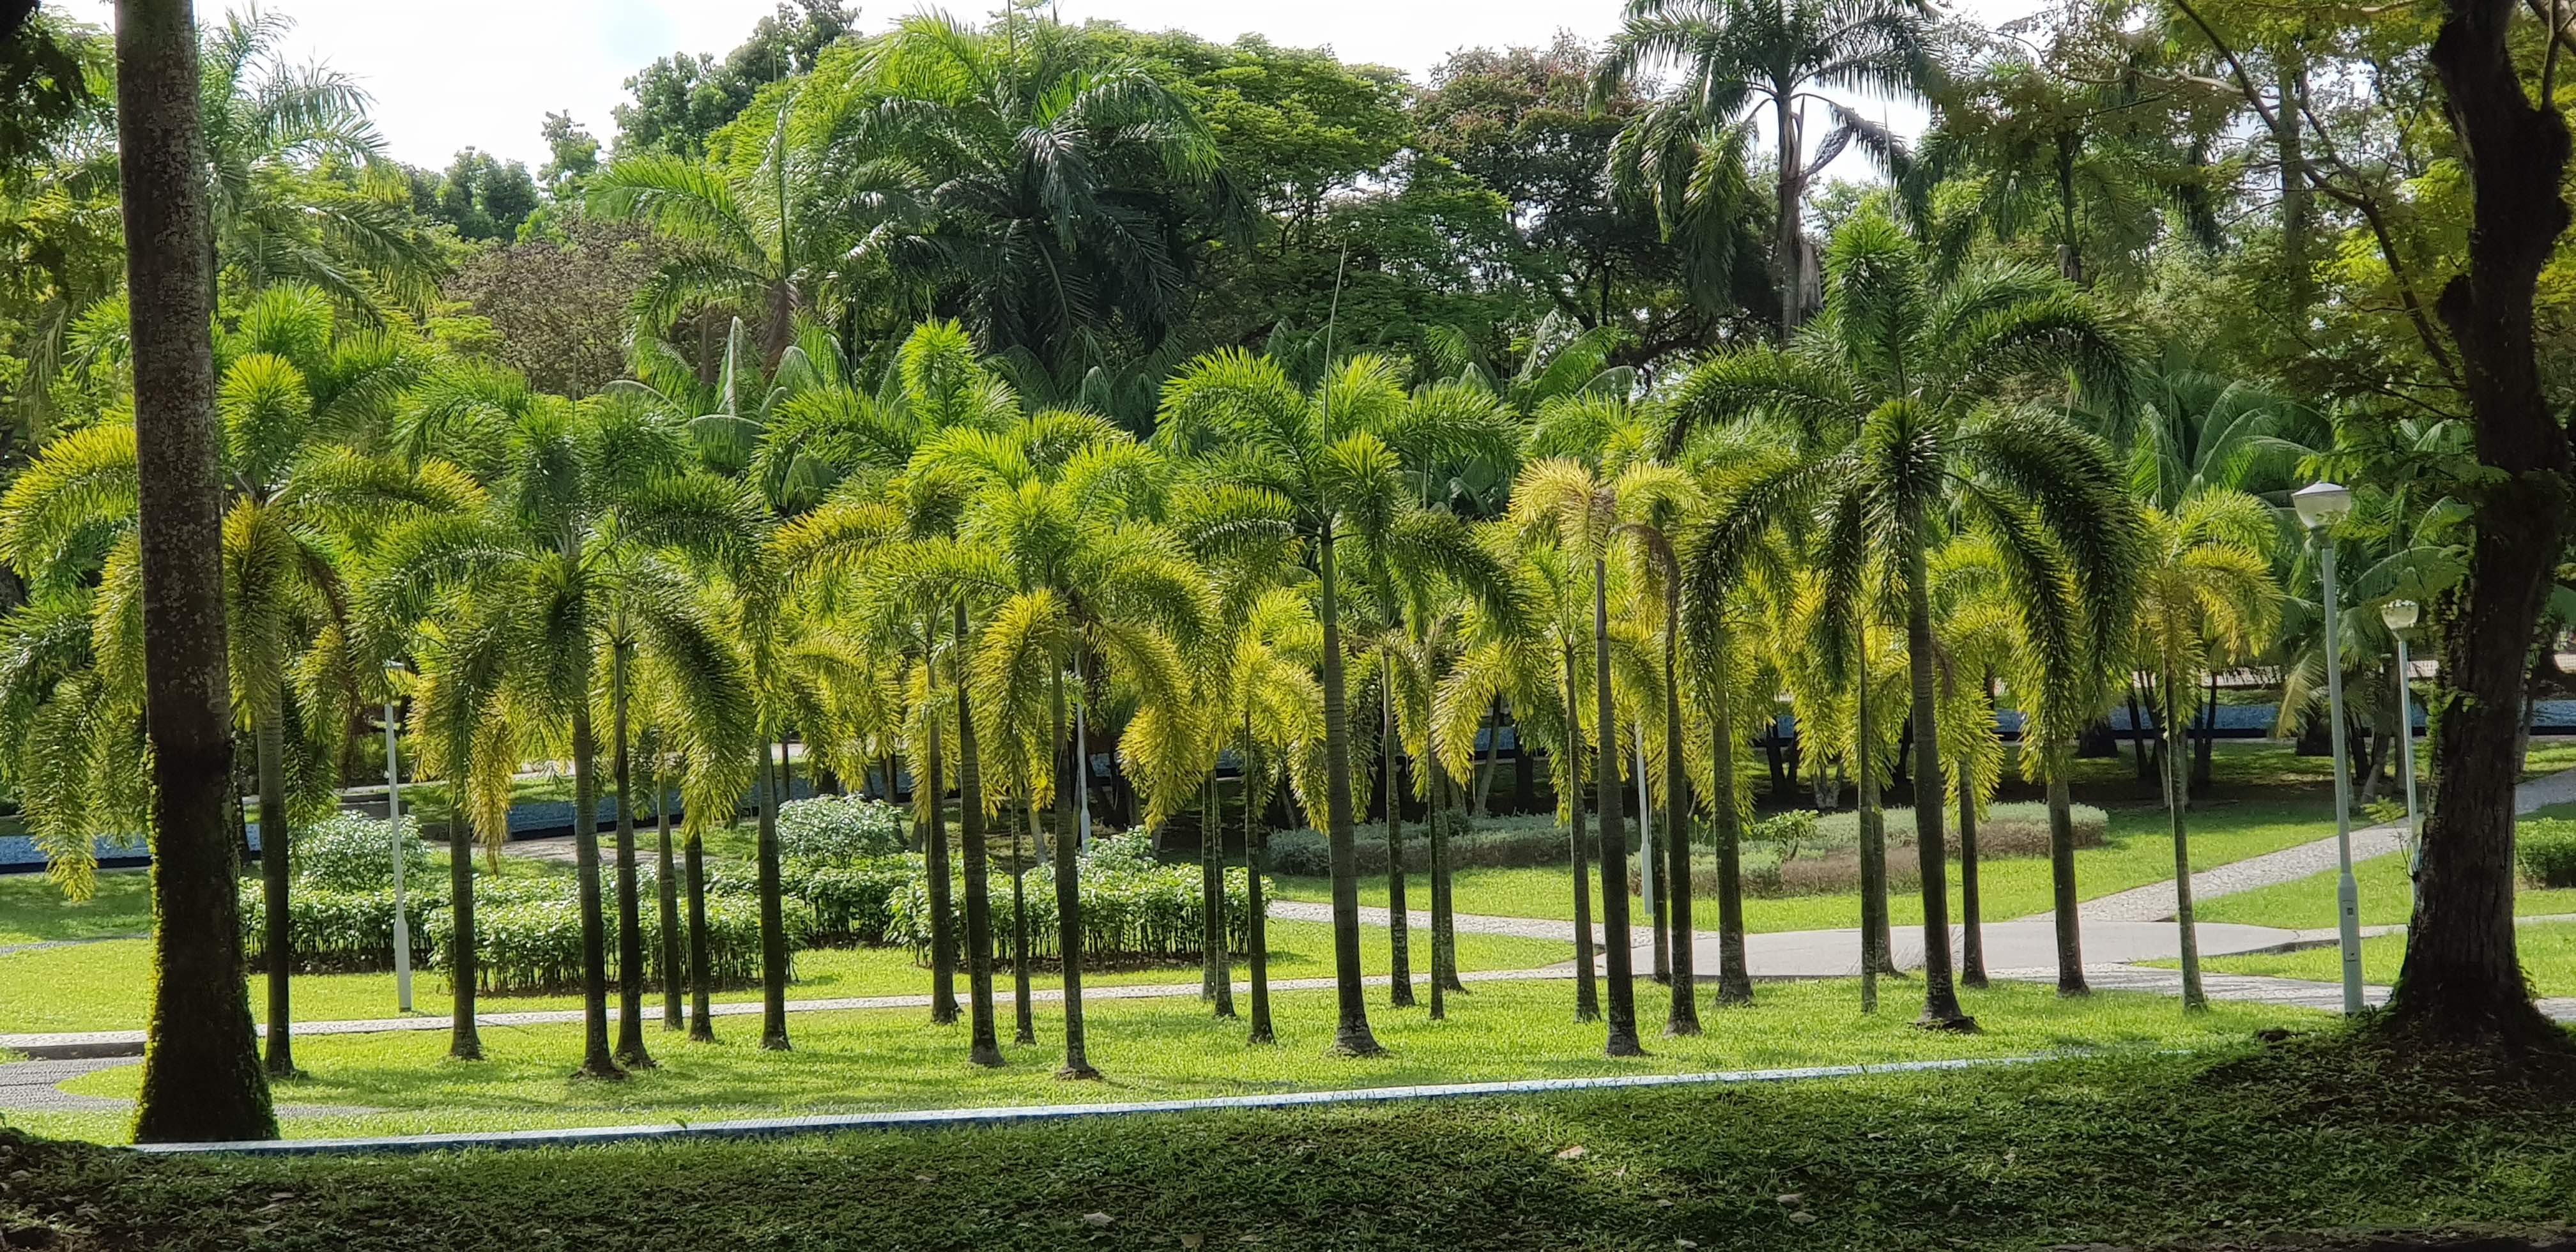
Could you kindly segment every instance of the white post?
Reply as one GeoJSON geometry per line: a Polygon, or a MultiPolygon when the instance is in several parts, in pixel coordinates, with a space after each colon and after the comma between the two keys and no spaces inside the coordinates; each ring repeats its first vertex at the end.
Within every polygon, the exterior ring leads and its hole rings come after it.
{"type": "MultiPolygon", "coordinates": [[[[413,1011],[412,976],[402,840],[396,713],[395,702],[390,689],[384,711],[387,762],[386,769],[389,826],[393,860],[392,875],[395,908],[393,921],[395,965],[399,1011],[407,1014],[413,1011]]],[[[388,676],[394,667],[388,665],[388,676]]]]}
{"type": "Polygon", "coordinates": [[[2336,556],[2333,542],[2321,525],[2312,530],[2320,549],[2323,597],[2325,669],[2328,683],[2331,746],[2335,786],[2335,816],[2339,872],[2337,894],[2344,1011],[2355,1016],[2364,1008],[2357,897],[2350,840],[2350,786],[2337,623],[2339,608],[2336,581],[2336,556]]]}

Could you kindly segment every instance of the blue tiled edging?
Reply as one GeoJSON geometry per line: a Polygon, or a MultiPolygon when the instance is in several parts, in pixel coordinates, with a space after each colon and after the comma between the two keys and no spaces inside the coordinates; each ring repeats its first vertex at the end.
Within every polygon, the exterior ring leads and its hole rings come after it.
{"type": "Polygon", "coordinates": [[[926,1110],[695,1123],[331,1139],[137,1145],[131,1150],[154,1154],[234,1154],[289,1155],[420,1152],[477,1149],[564,1148],[644,1140],[776,1138],[811,1134],[1000,1127],[1099,1117],[1524,1095],[1667,1086],[1760,1083],[1945,1071],[2034,1063],[2080,1055],[2073,1053],[1782,1069],[1426,1085],[1122,1103],[926,1110]]]}

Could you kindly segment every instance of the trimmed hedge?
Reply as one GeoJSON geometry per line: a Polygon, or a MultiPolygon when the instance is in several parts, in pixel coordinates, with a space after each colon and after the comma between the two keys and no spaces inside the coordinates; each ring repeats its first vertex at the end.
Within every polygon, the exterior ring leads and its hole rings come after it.
{"type": "Polygon", "coordinates": [[[2576,819],[2531,819],[2519,823],[2516,832],[2516,858],[2524,879],[2545,888],[2576,887],[2576,819]]]}
{"type": "Polygon", "coordinates": [[[789,863],[782,869],[782,889],[791,911],[801,907],[807,941],[817,946],[882,946],[896,942],[894,927],[895,899],[924,876],[924,857],[914,854],[868,858],[848,865],[822,865],[800,862],[789,863]]]}
{"type": "MultiPolygon", "coordinates": [[[[568,878],[503,880],[490,891],[477,890],[476,924],[478,988],[492,994],[546,994],[579,992],[583,982],[582,928],[575,880],[568,878]]],[[[761,973],[758,901],[743,895],[710,893],[706,904],[711,984],[718,989],[757,985],[761,973]]],[[[639,867],[639,895],[646,903],[640,912],[649,985],[660,987],[670,972],[661,968],[660,915],[654,900],[658,881],[650,867],[639,867]]],[[[432,918],[433,965],[443,971],[452,969],[454,930],[452,913],[441,907],[432,918]]],[[[619,977],[618,952],[619,919],[612,895],[602,901],[607,972],[612,982],[619,977]]],[[[791,952],[798,945],[799,925],[789,924],[791,952]]]]}
{"type": "MultiPolygon", "coordinates": [[[[394,898],[390,889],[367,891],[333,891],[299,885],[289,896],[288,920],[295,973],[375,972],[392,969],[394,898]]],[[[426,965],[432,957],[430,926],[445,916],[447,900],[443,875],[433,891],[409,891],[407,897],[414,965],[426,965]]],[[[256,880],[250,880],[240,894],[246,959],[253,970],[265,970],[264,902],[256,880]]]]}
{"type": "MultiPolygon", "coordinates": [[[[1551,820],[1540,816],[1482,820],[1468,829],[1453,831],[1449,844],[1452,868],[1550,866],[1571,864],[1566,833],[1551,820]]],[[[1331,873],[1328,841],[1323,833],[1309,829],[1273,833],[1266,846],[1265,869],[1281,875],[1323,877],[1331,873]]],[[[1360,874],[1386,874],[1389,860],[1383,822],[1361,825],[1356,832],[1356,860],[1360,874]]],[[[1430,848],[1427,826],[1421,823],[1406,824],[1402,848],[1407,872],[1429,872],[1430,848]]],[[[1597,854],[1597,836],[1587,821],[1586,850],[1597,854]]]]}
{"type": "MultiPolygon", "coordinates": [[[[289,862],[297,887],[339,892],[389,890],[392,884],[393,836],[387,821],[341,810],[315,823],[292,829],[289,862]]],[[[433,872],[429,851],[421,841],[417,822],[408,814],[402,819],[401,850],[408,885],[423,883],[433,872]]]]}
{"type": "MultiPolygon", "coordinates": [[[[1085,858],[1079,876],[1086,962],[1178,960],[1202,956],[1204,916],[1200,870],[1195,866],[1159,865],[1137,851],[1151,848],[1144,836],[1124,835],[1096,840],[1094,853],[1085,858]]],[[[1032,959],[1051,960],[1060,956],[1051,865],[1027,869],[1023,895],[1029,916],[1032,959]]],[[[931,916],[926,882],[914,875],[893,899],[891,934],[923,958],[930,948],[931,916]]],[[[1224,878],[1227,942],[1231,952],[1246,952],[1249,946],[1249,899],[1247,875],[1239,868],[1229,868],[1224,878]]],[[[987,882],[997,960],[1007,956],[1011,939],[1011,875],[997,870],[987,882]]],[[[964,895],[962,875],[952,893],[952,926],[963,948],[964,895]]]]}
{"type": "MultiPolygon", "coordinates": [[[[1980,860],[1992,857],[2043,856],[2050,850],[2047,805],[2037,802],[1993,804],[1977,825],[1980,860]]],[[[2096,806],[2077,804],[2069,806],[2076,848],[2101,847],[2107,830],[2107,814],[2096,806]]],[[[1848,847],[1858,845],[1857,811],[1846,810],[1820,815],[1817,837],[1825,844],[1848,847]]],[[[1915,815],[1911,806],[1888,805],[1884,811],[1887,846],[1911,848],[1915,841],[1915,815]]],[[[1955,808],[1945,808],[1943,826],[1950,856],[1958,856],[1955,808]]]]}

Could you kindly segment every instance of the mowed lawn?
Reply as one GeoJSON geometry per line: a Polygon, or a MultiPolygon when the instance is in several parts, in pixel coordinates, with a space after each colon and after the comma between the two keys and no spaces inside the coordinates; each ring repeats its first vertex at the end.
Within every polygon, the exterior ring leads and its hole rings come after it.
{"type": "MultiPolygon", "coordinates": [[[[143,1028],[148,1013],[150,941],[127,939],[0,954],[0,1034],[143,1028]]],[[[795,954],[791,1000],[929,994],[931,973],[903,948],[814,949],[795,954]]],[[[293,981],[293,1010],[299,1021],[395,1017],[398,1003],[392,974],[299,975],[293,981]]],[[[1575,953],[1570,941],[1461,933],[1457,939],[1461,970],[1523,969],[1570,961],[1575,953]]],[[[1281,980],[1332,976],[1333,966],[1329,925],[1274,920],[1270,926],[1270,977],[1281,980]]],[[[1086,973],[1087,986],[1195,982],[1200,967],[1194,962],[1086,973]]],[[[477,1007],[484,1013],[580,1008],[578,996],[481,996],[477,1007]]],[[[442,1017],[449,1011],[448,983],[435,971],[422,971],[415,979],[415,1010],[442,1017]]],[[[1386,974],[1393,951],[1384,928],[1366,927],[1362,944],[1364,973],[1386,974]]],[[[1430,968],[1428,931],[1407,936],[1417,980],[1430,968]]],[[[1007,963],[996,968],[997,996],[1008,1000],[1012,981],[1007,963]]],[[[757,987],[717,993],[717,1001],[756,1001],[757,987]]],[[[264,1005],[264,976],[248,979],[254,1006],[264,1005]]],[[[1044,970],[1033,972],[1033,987],[1054,987],[1060,980],[1044,970]]],[[[656,993],[647,1009],[658,1015],[662,998],[656,993]]],[[[961,968],[957,988],[962,999],[967,984],[961,968]]],[[[1236,978],[1249,976],[1237,959],[1236,978]]]]}
{"type": "MultiPolygon", "coordinates": [[[[1958,1057],[2009,1057],[2106,1049],[2125,1052],[2238,1047],[2262,1027],[2325,1021],[2301,1010],[2229,1005],[2187,1018],[2168,997],[2109,994],[2069,1002],[2048,988],[2015,984],[1964,994],[1985,1030],[1969,1035],[1918,1030],[1905,997],[1920,984],[1897,982],[1882,1012],[1863,1016],[1852,981],[1762,984],[1751,1008],[1706,1011],[1708,1031],[1693,1039],[1662,1038],[1663,991],[1643,981],[1637,990],[1649,1057],[1612,1060],[1603,1056],[1604,1026],[1574,1021],[1570,981],[1478,982],[1435,1023],[1423,1008],[1394,1011],[1373,991],[1370,1017],[1388,1055],[1361,1060],[1328,1055],[1336,1018],[1331,991],[1294,991],[1276,996],[1277,1043],[1248,1045],[1242,1021],[1216,1021],[1195,997],[1091,1001],[1086,1014],[1090,1058],[1108,1077],[1099,1084],[1059,1082],[1061,1010],[1039,1004],[1035,1045],[1006,1045],[1007,1067],[985,1071],[966,1062],[966,1026],[933,1027],[915,1010],[799,1014],[790,1018],[793,1052],[761,1050],[752,1020],[719,1021],[722,1043],[694,1045],[658,1030],[649,1037],[661,1066],[618,1083],[569,1077],[580,1052],[579,1024],[484,1030],[485,1063],[448,1061],[443,1031],[306,1038],[296,1048],[308,1078],[277,1087],[280,1103],[340,1110],[288,1117],[287,1133],[302,1137],[744,1118],[835,1111],[1137,1100],[1477,1080],[1685,1072],[1958,1057]]],[[[12,1114],[11,1123],[41,1134],[117,1140],[127,1129],[120,1113],[12,1114]]],[[[65,1091],[130,1098],[140,1066],[123,1066],[71,1080],[65,1091]]]]}
{"type": "MultiPolygon", "coordinates": [[[[2554,922],[2519,926],[2515,932],[2522,966],[2535,996],[2576,996],[2576,923],[2554,922]]],[[[2338,948],[2327,946],[2282,953],[2221,957],[2204,960],[2204,968],[2210,971],[2282,977],[2332,983],[2341,980],[2341,960],[2338,948]]],[[[2395,981],[2405,952],[2405,935],[2392,933],[2363,940],[2363,975],[2367,982],[2387,986],[2395,981]]],[[[2161,961],[2152,963],[2170,967],[2177,962],[2161,961]]]]}

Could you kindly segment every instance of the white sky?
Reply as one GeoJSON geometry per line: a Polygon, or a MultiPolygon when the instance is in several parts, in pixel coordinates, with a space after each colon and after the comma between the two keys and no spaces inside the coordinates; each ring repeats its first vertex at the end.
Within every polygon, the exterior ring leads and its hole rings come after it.
{"type": "MultiPolygon", "coordinates": [[[[457,149],[471,145],[538,166],[547,154],[537,132],[545,112],[568,110],[605,143],[614,136],[611,108],[625,98],[623,80],[650,61],[675,51],[724,53],[743,40],[776,0],[266,0],[264,7],[294,19],[289,59],[317,59],[353,76],[375,96],[374,114],[396,160],[442,168],[457,149]]],[[[1059,14],[1069,22],[1102,17],[1144,30],[1182,28],[1222,43],[1256,30],[1283,47],[1329,47],[1346,60],[1390,65],[1419,77],[1458,47],[1544,44],[1561,28],[1598,42],[1615,28],[1622,0],[1060,0],[1059,14]]],[[[1953,0],[1953,9],[1993,22],[2039,8],[2038,0],[1953,0]]],[[[112,22],[112,0],[45,0],[46,7],[105,27],[112,22]]],[[[925,5],[859,0],[863,27],[876,30],[925,5]]],[[[1920,113],[1895,108],[1890,119],[1906,130],[1919,125],[1920,113]]],[[[959,0],[950,11],[978,15],[991,0],[959,0]]],[[[219,15],[227,0],[197,0],[201,14],[219,15]]]]}

